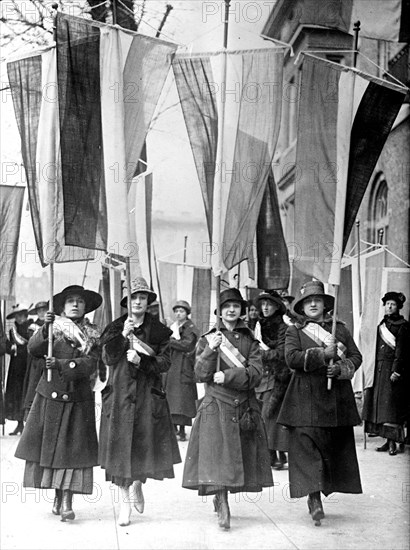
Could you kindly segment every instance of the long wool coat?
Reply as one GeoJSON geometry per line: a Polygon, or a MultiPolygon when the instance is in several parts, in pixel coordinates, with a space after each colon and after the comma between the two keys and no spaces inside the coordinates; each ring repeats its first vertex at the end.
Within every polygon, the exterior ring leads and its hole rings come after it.
{"type": "MultiPolygon", "coordinates": [[[[98,456],[94,397],[90,383],[90,378],[97,368],[98,354],[97,340],[98,332],[95,326],[87,322],[87,331],[93,341],[93,349],[86,355],[76,348],[61,334],[53,339],[53,355],[56,359],[57,369],[53,369],[51,382],[47,382],[47,373],[43,371],[30,412],[27,419],[27,423],[18,445],[15,456],[24,460],[37,463],[42,467],[57,469],[70,469],[96,466],[98,456]]],[[[48,338],[43,327],[35,333],[29,341],[28,350],[35,357],[40,358],[47,354],[48,338]]]]}
{"type": "Polygon", "coordinates": [[[174,477],[173,464],[181,462],[179,451],[165,394],[162,389],[161,375],[170,368],[169,345],[170,330],[146,312],[143,324],[134,329],[134,334],[153,349],[155,356],[142,355],[139,367],[127,361],[127,351],[130,347],[129,340],[121,335],[126,315],[118,319],[106,327],[101,339],[104,360],[109,367],[109,376],[107,384],[102,393],[102,415],[100,429],[100,439],[99,456],[101,467],[106,470],[106,477],[118,485],[129,485],[134,479],[144,481],[148,478],[159,479],[174,477]]]}
{"type": "Polygon", "coordinates": [[[24,416],[23,405],[23,394],[24,380],[27,368],[27,343],[29,338],[32,333],[29,330],[29,326],[33,323],[31,318],[19,325],[15,322],[15,328],[20,336],[26,340],[26,343],[21,345],[17,344],[17,352],[16,356],[11,350],[11,347],[14,342],[12,331],[10,329],[9,339],[6,344],[7,348],[7,353],[11,355],[7,379],[7,383],[5,397],[5,415],[7,419],[12,420],[22,421],[24,416]]]}
{"type": "Polygon", "coordinates": [[[238,321],[235,331],[228,331],[224,326],[220,329],[226,337],[240,352],[246,360],[246,368],[230,368],[221,357],[220,369],[226,375],[223,386],[213,383],[213,376],[216,371],[218,353],[210,349],[205,334],[199,341],[196,353],[195,371],[198,381],[206,383],[205,394],[193,426],[188,447],[183,476],[183,488],[198,489],[200,494],[212,494],[223,487],[233,492],[245,491],[258,493],[264,487],[272,486],[273,483],[265,430],[256,399],[254,389],[260,382],[262,375],[262,364],[259,344],[243,321],[238,321]],[[252,409],[256,429],[252,431],[243,431],[240,427],[240,419],[248,408],[252,409]]]}
{"type": "MultiPolygon", "coordinates": [[[[360,423],[351,383],[351,378],[361,363],[362,357],[345,325],[341,322],[337,322],[336,331],[336,339],[346,345],[345,360],[339,362],[341,373],[338,378],[333,378],[331,391],[327,389],[327,362],[324,356],[324,348],[318,344],[302,331],[306,324],[315,322],[306,318],[303,322],[288,327],[286,335],[285,356],[288,366],[294,371],[277,420],[289,428],[289,469],[290,497],[297,498],[320,490],[326,495],[333,492],[358,493],[362,491],[355,447],[353,426],[360,423]]],[[[328,316],[324,321],[319,323],[327,332],[331,333],[332,319],[328,316]]]]}
{"type": "Polygon", "coordinates": [[[196,383],[194,374],[195,352],[195,348],[198,338],[198,330],[189,319],[183,325],[179,327],[180,339],[170,338],[169,346],[170,350],[171,366],[164,378],[164,384],[171,413],[174,423],[183,423],[181,416],[190,419],[194,418],[196,414],[196,404],[197,394],[196,383]]]}
{"type": "Polygon", "coordinates": [[[410,335],[409,324],[400,314],[389,316],[385,316],[380,325],[384,324],[396,338],[396,346],[394,350],[386,344],[380,336],[378,327],[377,333],[376,356],[373,386],[365,390],[363,413],[363,419],[374,424],[381,424],[385,423],[402,424],[406,417],[408,406],[408,384],[410,353],[410,347],[409,343],[410,335]],[[393,372],[400,374],[400,378],[395,382],[391,382],[390,377],[393,372]]]}

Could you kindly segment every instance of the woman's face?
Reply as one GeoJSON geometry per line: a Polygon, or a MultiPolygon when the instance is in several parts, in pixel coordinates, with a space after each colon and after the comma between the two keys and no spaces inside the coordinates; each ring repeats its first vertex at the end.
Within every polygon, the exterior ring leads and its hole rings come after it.
{"type": "Polygon", "coordinates": [[[15,314],[15,321],[17,325],[20,325],[24,323],[28,318],[28,314],[25,312],[20,312],[15,314]]]}
{"type": "Polygon", "coordinates": [[[324,300],[319,296],[312,296],[307,298],[303,302],[303,311],[306,316],[313,319],[322,320],[324,313],[324,300]]]}
{"type": "Polygon", "coordinates": [[[176,321],[181,322],[185,321],[187,318],[188,314],[185,308],[179,307],[178,307],[174,309],[174,313],[176,321]]]}
{"type": "Polygon", "coordinates": [[[264,317],[269,317],[273,315],[278,309],[278,305],[269,300],[265,299],[261,301],[261,310],[264,317]]]}
{"type": "Polygon", "coordinates": [[[257,309],[255,305],[251,305],[248,312],[250,320],[251,319],[256,319],[258,317],[258,313],[257,309]]]}
{"type": "Polygon", "coordinates": [[[398,309],[397,303],[393,300],[387,300],[384,307],[386,316],[387,315],[391,315],[397,313],[398,309]]]}
{"type": "Polygon", "coordinates": [[[227,322],[232,323],[238,320],[241,314],[241,303],[233,301],[229,301],[224,303],[221,309],[221,316],[223,320],[227,322]]]}
{"type": "Polygon", "coordinates": [[[78,294],[72,294],[67,297],[65,301],[63,312],[64,316],[70,319],[81,319],[85,314],[86,301],[78,294]]]}
{"type": "Polygon", "coordinates": [[[131,300],[131,308],[132,314],[139,316],[144,314],[147,310],[148,306],[148,293],[142,292],[137,292],[136,294],[132,295],[131,300]]]}
{"type": "Polygon", "coordinates": [[[44,320],[46,312],[47,312],[47,308],[46,307],[42,307],[37,309],[37,316],[39,320],[44,320]]]}

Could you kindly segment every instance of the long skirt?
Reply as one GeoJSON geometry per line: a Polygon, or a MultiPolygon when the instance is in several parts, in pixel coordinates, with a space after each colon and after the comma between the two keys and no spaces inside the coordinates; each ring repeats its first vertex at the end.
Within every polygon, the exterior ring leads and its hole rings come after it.
{"type": "Polygon", "coordinates": [[[93,467],[66,469],[54,469],[41,467],[39,463],[26,461],[23,482],[23,487],[46,488],[68,490],[80,494],[92,494],[93,490],[93,467]]]}
{"type": "Polygon", "coordinates": [[[359,469],[357,459],[353,427],[342,427],[327,428],[313,427],[289,427],[289,453],[288,457],[289,467],[290,497],[299,498],[310,493],[321,491],[326,496],[334,492],[349,493],[357,494],[362,492],[359,469]]]}
{"type": "Polygon", "coordinates": [[[279,415],[280,405],[271,417],[267,415],[267,411],[272,390],[264,392],[261,396],[262,400],[262,417],[264,421],[266,429],[269,450],[284,451],[289,451],[289,433],[286,427],[277,423],[277,419],[279,415]]]}

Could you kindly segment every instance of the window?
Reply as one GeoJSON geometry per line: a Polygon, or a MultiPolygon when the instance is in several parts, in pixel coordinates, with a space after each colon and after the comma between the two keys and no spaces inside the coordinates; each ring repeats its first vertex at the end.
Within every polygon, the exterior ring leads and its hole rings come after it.
{"type": "Polygon", "coordinates": [[[387,245],[388,239],[388,227],[389,223],[388,214],[388,186],[383,173],[376,174],[373,184],[369,205],[369,242],[376,243],[380,242],[381,234],[381,229],[383,233],[383,238],[382,243],[387,245]]]}

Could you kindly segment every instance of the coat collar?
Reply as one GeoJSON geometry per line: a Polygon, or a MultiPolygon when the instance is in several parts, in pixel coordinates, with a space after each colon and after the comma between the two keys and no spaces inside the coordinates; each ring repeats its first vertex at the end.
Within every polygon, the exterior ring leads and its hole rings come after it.
{"type": "MultiPolygon", "coordinates": [[[[313,323],[318,324],[322,326],[332,324],[333,320],[332,316],[328,314],[326,314],[323,320],[324,321],[317,321],[313,319],[303,316],[304,317],[299,316],[299,320],[295,323],[296,328],[300,329],[305,327],[308,323],[313,323]]],[[[346,324],[342,321],[337,319],[337,324],[344,325],[346,324]]]]}
{"type": "MultiPolygon", "coordinates": [[[[238,319],[234,332],[240,332],[248,334],[252,336],[253,339],[253,334],[252,332],[242,319],[238,319]]],[[[218,329],[216,323],[212,328],[202,335],[205,336],[213,332],[216,332],[218,329]]],[[[222,332],[227,332],[228,330],[222,322],[219,330],[222,332]]]]}
{"type": "Polygon", "coordinates": [[[405,319],[402,315],[398,314],[394,314],[389,316],[385,315],[383,319],[380,324],[386,323],[384,324],[386,324],[398,326],[403,324],[407,322],[406,321],[405,319]]]}

